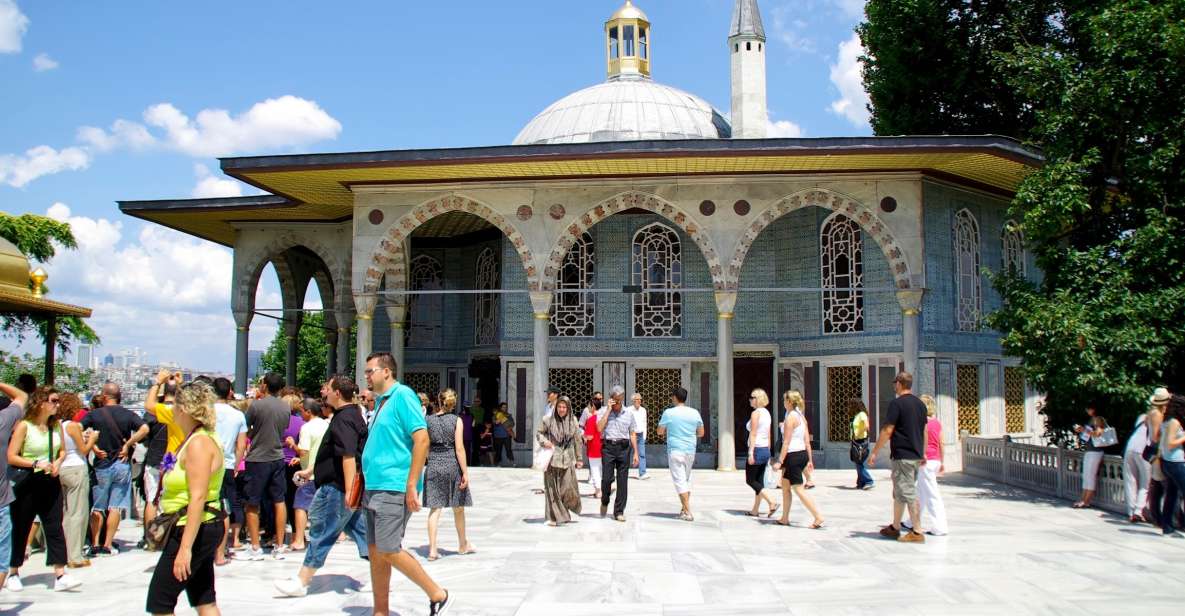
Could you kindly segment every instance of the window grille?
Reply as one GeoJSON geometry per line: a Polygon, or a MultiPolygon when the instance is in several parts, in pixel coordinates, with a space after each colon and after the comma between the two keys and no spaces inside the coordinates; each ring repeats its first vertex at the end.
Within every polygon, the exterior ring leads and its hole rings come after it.
{"type": "Polygon", "coordinates": [[[1021,433],[1026,431],[1025,390],[1026,383],[1022,369],[1018,367],[1004,367],[1004,394],[1006,433],[1021,433]]]}
{"type": "Polygon", "coordinates": [[[861,366],[836,366],[827,368],[827,396],[828,440],[832,442],[848,442],[851,438],[851,422],[855,415],[848,410],[848,402],[852,399],[863,399],[863,371],[861,366]]]}
{"type": "Polygon", "coordinates": [[[982,291],[980,271],[981,258],[979,225],[972,214],[964,208],[955,215],[954,232],[956,267],[957,308],[957,322],[959,331],[973,332],[979,330],[982,311],[982,291]]]}
{"type": "Polygon", "coordinates": [[[836,290],[823,290],[822,297],[823,333],[828,334],[864,332],[862,262],[862,233],[858,223],[842,214],[835,214],[823,225],[820,239],[822,288],[836,290]]]}
{"type": "MultiPolygon", "coordinates": [[[[475,304],[475,345],[493,345],[497,343],[499,302],[497,294],[478,294],[475,304]]],[[[476,288],[480,290],[496,290],[499,285],[499,264],[493,248],[486,247],[478,255],[475,266],[476,288]]]]}
{"type": "Polygon", "coordinates": [[[972,435],[980,435],[980,397],[979,366],[971,364],[961,364],[956,367],[956,379],[957,420],[959,432],[966,431],[972,435]]]}
{"type": "Polygon", "coordinates": [[[596,260],[594,239],[588,232],[584,232],[571,247],[565,257],[558,276],[556,286],[557,292],[551,308],[550,335],[560,337],[591,337],[595,335],[595,294],[590,292],[586,293],[564,292],[565,291],[595,289],[596,273],[596,260]]]}
{"type": "MultiPolygon", "coordinates": [[[[443,313],[442,296],[438,294],[426,295],[416,295],[412,294],[408,302],[410,325],[408,329],[406,342],[408,347],[423,348],[439,347],[441,343],[441,334],[443,313]]],[[[428,255],[418,255],[412,259],[409,280],[411,290],[442,290],[442,266],[438,260],[428,255]]]]}
{"type": "Polygon", "coordinates": [[[1010,221],[1005,224],[1002,234],[1002,245],[1003,265],[1005,272],[1014,271],[1022,277],[1026,276],[1026,267],[1023,243],[1023,235],[1014,221],[1010,221]]]}
{"type": "Polygon", "coordinates": [[[681,337],[682,295],[679,291],[683,283],[680,239],[675,231],[659,223],[653,223],[638,231],[633,238],[631,276],[632,284],[642,288],[642,292],[633,295],[633,337],[681,337]]]}

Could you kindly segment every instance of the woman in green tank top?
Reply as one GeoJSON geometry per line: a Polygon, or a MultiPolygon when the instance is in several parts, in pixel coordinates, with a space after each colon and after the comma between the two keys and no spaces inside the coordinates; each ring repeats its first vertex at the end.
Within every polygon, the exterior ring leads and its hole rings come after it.
{"type": "Polygon", "coordinates": [[[53,567],[56,576],[52,586],[57,591],[73,590],[81,583],[65,572],[68,557],[63,529],[63,506],[61,485],[57,476],[65,453],[56,412],[59,402],[59,393],[51,387],[40,387],[29,396],[23,419],[15,424],[8,444],[7,459],[9,467],[26,476],[19,480],[13,491],[14,500],[9,507],[11,513],[13,545],[6,588],[15,592],[24,588],[18,571],[25,561],[25,541],[35,519],[40,519],[46,540],[46,564],[53,567]]]}
{"type": "Polygon", "coordinates": [[[182,513],[177,525],[164,545],[148,589],[146,611],[155,614],[172,614],[182,590],[200,616],[218,615],[214,585],[214,559],[225,529],[216,511],[222,511],[220,493],[224,471],[224,458],[216,432],[215,395],[212,388],[204,382],[192,382],[181,387],[174,402],[174,420],[187,436],[170,468],[169,455],[162,465],[162,493],[160,505],[162,515],[178,512],[182,513]]]}

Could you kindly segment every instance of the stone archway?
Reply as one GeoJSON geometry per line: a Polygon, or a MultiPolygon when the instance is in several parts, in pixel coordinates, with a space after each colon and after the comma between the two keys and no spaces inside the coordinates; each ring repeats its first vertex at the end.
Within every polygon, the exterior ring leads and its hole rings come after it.
{"type": "Polygon", "coordinates": [[[652,212],[664,218],[686,233],[699,248],[708,266],[716,290],[726,289],[725,269],[713,244],[705,229],[686,212],[677,206],[655,195],[634,191],[617,195],[601,202],[576,218],[553,243],[553,247],[543,271],[543,290],[554,290],[556,278],[562,266],[564,258],[578,238],[598,223],[612,215],[628,209],[637,208],[652,212]]]}
{"type": "Polygon", "coordinates": [[[879,219],[872,209],[853,198],[829,190],[816,188],[798,192],[779,200],[754,220],[738,240],[727,273],[728,289],[738,289],[742,266],[754,241],[770,225],[783,216],[807,207],[820,207],[846,215],[854,221],[878,244],[885,256],[898,289],[911,289],[911,271],[904,252],[890,232],[887,225],[879,219]]]}
{"type": "Polygon", "coordinates": [[[506,217],[487,206],[469,198],[460,196],[448,196],[429,201],[414,208],[391,225],[378,242],[378,247],[372,254],[363,279],[362,292],[366,294],[377,293],[385,275],[388,289],[405,289],[407,285],[408,265],[405,256],[405,243],[417,227],[438,216],[451,212],[465,212],[481,218],[501,230],[519,255],[526,272],[529,290],[535,291],[540,289],[539,278],[533,255],[524,236],[506,217]]]}
{"type": "Polygon", "coordinates": [[[324,300],[325,291],[321,284],[327,273],[328,288],[333,290],[333,303],[325,308],[339,308],[349,296],[348,269],[345,263],[324,243],[312,235],[299,235],[289,232],[276,233],[264,246],[236,248],[235,283],[232,304],[236,310],[253,311],[255,293],[263,270],[269,262],[275,267],[280,280],[281,290],[287,300],[289,295],[298,303],[295,276],[290,273],[283,258],[285,251],[302,246],[319,258],[323,265],[323,275],[319,267],[317,281],[324,300]]]}

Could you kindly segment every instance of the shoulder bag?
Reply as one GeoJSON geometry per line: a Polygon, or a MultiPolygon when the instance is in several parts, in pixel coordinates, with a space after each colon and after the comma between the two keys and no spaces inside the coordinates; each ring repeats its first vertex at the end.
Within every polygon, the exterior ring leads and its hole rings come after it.
{"type": "Polygon", "coordinates": [[[1101,435],[1097,437],[1093,437],[1093,443],[1096,447],[1103,448],[1110,447],[1118,444],[1118,438],[1116,430],[1111,427],[1106,427],[1101,435]]]}
{"type": "MultiPolygon", "coordinates": [[[[148,551],[154,551],[161,550],[172,534],[179,521],[180,517],[186,512],[187,507],[168,514],[159,514],[144,527],[144,538],[148,551]]],[[[204,512],[215,514],[215,519],[211,522],[221,522],[226,515],[224,511],[211,507],[211,501],[205,504],[204,512]]]]}

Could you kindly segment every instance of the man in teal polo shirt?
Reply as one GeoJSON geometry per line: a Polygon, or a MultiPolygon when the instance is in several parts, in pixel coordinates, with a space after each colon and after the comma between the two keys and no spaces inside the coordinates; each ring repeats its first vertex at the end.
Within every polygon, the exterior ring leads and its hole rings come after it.
{"type": "Polygon", "coordinates": [[[423,590],[430,600],[429,615],[434,616],[442,615],[451,603],[449,592],[436,584],[413,556],[402,550],[401,544],[410,515],[419,510],[419,479],[428,455],[429,438],[418,394],[395,380],[396,368],[395,359],[388,353],[374,353],[367,358],[365,373],[367,383],[376,396],[375,409],[362,459],[365,488],[362,505],[367,519],[368,546],[375,614],[387,614],[389,610],[389,591],[392,566],[423,590]]]}

